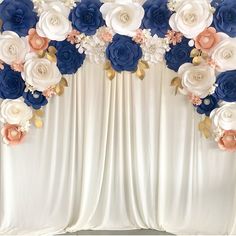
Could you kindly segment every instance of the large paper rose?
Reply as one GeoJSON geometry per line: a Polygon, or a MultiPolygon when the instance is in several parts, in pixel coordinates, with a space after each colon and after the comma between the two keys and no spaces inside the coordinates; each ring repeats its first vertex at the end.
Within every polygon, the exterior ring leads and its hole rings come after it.
{"type": "Polygon", "coordinates": [[[182,0],[178,6],[175,13],[171,16],[169,23],[172,29],[179,32],[183,33],[183,35],[187,38],[194,38],[206,28],[210,26],[213,20],[213,15],[212,11],[211,6],[208,0],[182,0]]]}
{"type": "Polygon", "coordinates": [[[13,71],[8,65],[4,65],[4,69],[2,70],[0,70],[0,98],[5,99],[16,99],[22,96],[23,93],[25,88],[25,84],[21,77],[21,74],[18,72],[13,71]]]}
{"type": "Polygon", "coordinates": [[[99,27],[100,27],[105,24],[104,23],[101,12],[100,13],[101,2],[97,0],[83,0],[79,3],[77,3],[76,7],[72,10],[70,15],[69,17],[72,22],[72,26],[77,30],[87,35],[94,35],[99,27]]]}
{"type": "Polygon", "coordinates": [[[217,85],[218,85],[215,91],[215,95],[220,99],[227,102],[236,102],[236,70],[232,70],[234,71],[228,71],[220,74],[217,78],[217,85]]]}
{"type": "Polygon", "coordinates": [[[3,138],[4,143],[7,144],[12,145],[16,145],[22,143],[23,140],[25,136],[25,133],[21,131],[21,126],[13,124],[5,124],[1,130],[1,134],[3,138]]]}
{"type": "Polygon", "coordinates": [[[36,29],[39,36],[44,37],[45,37],[51,40],[62,41],[66,39],[68,34],[72,31],[72,28],[71,23],[68,19],[68,12],[67,10],[62,8],[56,4],[55,6],[51,5],[49,5],[48,9],[45,9],[40,16],[39,20],[36,26],[36,29]]]}
{"type": "Polygon", "coordinates": [[[132,37],[135,35],[137,29],[141,26],[142,20],[144,16],[144,11],[143,7],[139,4],[138,3],[126,2],[121,2],[121,1],[117,3],[107,3],[103,4],[99,11],[101,11],[108,27],[113,29],[113,31],[121,35],[124,35],[132,37]]]}
{"type": "Polygon", "coordinates": [[[139,59],[142,57],[142,51],[140,45],[136,44],[131,38],[127,36],[123,36],[116,34],[113,38],[113,42],[109,44],[106,50],[106,55],[107,57],[110,61],[114,69],[119,72],[122,71],[134,71],[138,68],[137,67],[139,59]]]}
{"type": "Polygon", "coordinates": [[[209,93],[210,88],[212,87],[216,80],[215,72],[213,68],[208,65],[204,65],[194,66],[193,64],[189,63],[185,63],[180,68],[179,67],[178,74],[181,79],[183,88],[186,92],[191,93],[202,98],[206,97],[209,93]]]}
{"type": "Polygon", "coordinates": [[[59,42],[54,41],[50,44],[53,46],[57,49],[57,54],[56,52],[57,60],[57,65],[59,69],[62,74],[73,74],[81,67],[83,63],[85,58],[85,54],[83,52],[82,54],[78,52],[77,48],[66,40],[65,41],[59,42]]]}
{"type": "Polygon", "coordinates": [[[214,109],[211,113],[210,116],[212,120],[213,126],[216,128],[220,128],[224,130],[236,130],[236,103],[228,103],[218,108],[214,109]]]}
{"type": "Polygon", "coordinates": [[[216,10],[214,14],[214,25],[217,30],[217,31],[226,33],[227,34],[231,37],[236,37],[236,2],[233,0],[225,0],[220,2],[222,3],[217,5],[219,6],[216,6],[216,10]]]}
{"type": "Polygon", "coordinates": [[[223,133],[223,135],[218,142],[218,145],[220,149],[227,151],[232,152],[236,151],[236,131],[234,130],[228,130],[223,133]]]}
{"type": "Polygon", "coordinates": [[[34,27],[37,21],[37,14],[33,11],[34,7],[33,2],[30,0],[4,0],[0,5],[0,18],[1,18],[3,22],[2,29],[5,31],[13,31],[17,33],[17,34],[21,36],[25,36],[28,34],[28,30],[33,27],[34,27]]]}
{"type": "Polygon", "coordinates": [[[213,61],[217,65],[216,69],[221,72],[229,70],[235,70],[236,68],[236,38],[227,38],[223,40],[214,48],[214,49],[211,56],[213,61]]]}
{"type": "Polygon", "coordinates": [[[35,89],[39,91],[43,91],[50,87],[51,86],[56,84],[60,82],[62,76],[56,64],[57,63],[52,62],[47,59],[43,58],[32,57],[27,60],[26,61],[24,65],[24,72],[22,72],[22,78],[31,86],[35,89]]]}
{"type": "Polygon", "coordinates": [[[7,99],[3,101],[1,105],[1,118],[4,123],[15,124],[19,125],[23,125],[32,118],[33,114],[32,115],[32,110],[22,101],[20,99],[14,100],[9,100],[7,99]]]}
{"type": "Polygon", "coordinates": [[[32,92],[30,91],[23,93],[24,101],[28,106],[31,106],[36,110],[40,109],[41,107],[46,105],[48,102],[47,98],[41,93],[43,92],[36,91],[32,92]]]}
{"type": "Polygon", "coordinates": [[[30,49],[27,43],[27,42],[26,38],[21,38],[14,32],[10,31],[6,31],[1,34],[0,35],[0,60],[1,60],[8,64],[16,63],[20,63],[24,62],[26,54],[28,53],[30,49]]]}
{"type": "Polygon", "coordinates": [[[167,0],[158,0],[154,2],[153,0],[149,0],[144,3],[143,7],[145,11],[145,14],[142,23],[142,27],[147,29],[151,29],[152,36],[153,35],[157,35],[160,37],[165,37],[166,33],[169,28],[169,19],[171,15],[170,11],[167,7],[167,0]]]}
{"type": "Polygon", "coordinates": [[[197,112],[200,114],[206,114],[204,115],[209,116],[212,110],[213,110],[218,107],[218,99],[215,97],[211,95],[209,96],[208,96],[202,99],[202,103],[200,105],[196,106],[197,108],[197,112]]]}
{"type": "Polygon", "coordinates": [[[191,62],[191,58],[190,55],[191,51],[193,48],[189,46],[189,40],[188,40],[184,38],[180,44],[179,42],[176,46],[172,45],[171,46],[171,50],[167,51],[165,56],[166,62],[168,68],[177,72],[180,66],[185,63],[190,62],[191,62]]]}

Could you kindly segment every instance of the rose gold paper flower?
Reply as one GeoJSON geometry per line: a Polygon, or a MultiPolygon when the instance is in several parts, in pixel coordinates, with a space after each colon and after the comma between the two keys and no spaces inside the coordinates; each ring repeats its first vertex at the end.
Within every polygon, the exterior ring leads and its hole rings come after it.
{"type": "Polygon", "coordinates": [[[113,35],[112,32],[109,28],[105,27],[101,27],[98,31],[98,37],[103,41],[107,43],[112,42],[113,35]]]}
{"type": "Polygon", "coordinates": [[[217,33],[215,28],[211,27],[210,27],[206,29],[196,37],[195,42],[195,46],[197,49],[201,49],[203,52],[207,52],[211,49],[218,43],[219,43],[220,39],[219,35],[217,33]]]}
{"type": "Polygon", "coordinates": [[[11,65],[11,69],[17,72],[23,72],[24,68],[24,67],[23,63],[14,63],[11,65]]]}
{"type": "Polygon", "coordinates": [[[133,42],[134,41],[139,44],[140,44],[144,43],[145,39],[145,37],[142,30],[140,29],[139,28],[136,32],[136,34],[133,38],[133,42]]]}
{"type": "Polygon", "coordinates": [[[43,95],[48,98],[50,98],[55,95],[56,95],[55,88],[51,87],[47,89],[48,90],[43,91],[43,95]]]}
{"type": "Polygon", "coordinates": [[[72,30],[68,35],[67,37],[67,41],[71,43],[72,44],[76,44],[77,42],[77,36],[81,35],[80,34],[80,32],[76,30],[72,30]]]}
{"type": "Polygon", "coordinates": [[[218,142],[218,144],[220,148],[220,149],[225,150],[231,152],[232,152],[236,151],[236,130],[228,130],[230,131],[225,131],[223,135],[218,142]]]}
{"type": "Polygon", "coordinates": [[[39,52],[47,49],[49,44],[49,42],[50,40],[44,37],[39,36],[36,31],[37,30],[33,28],[29,30],[29,33],[28,40],[31,50],[35,52],[39,52]]]}
{"type": "Polygon", "coordinates": [[[171,43],[175,46],[176,44],[181,42],[183,37],[183,34],[179,32],[177,32],[173,30],[169,30],[168,29],[167,34],[166,36],[170,43],[171,43]]]}
{"type": "Polygon", "coordinates": [[[202,104],[202,101],[200,97],[192,94],[189,94],[188,97],[192,104],[194,105],[198,105],[198,106],[202,104]]]}
{"type": "Polygon", "coordinates": [[[25,133],[20,130],[21,127],[19,125],[9,124],[5,124],[1,131],[2,137],[3,135],[3,140],[6,144],[15,145],[16,145],[22,142],[25,136],[25,133]]]}

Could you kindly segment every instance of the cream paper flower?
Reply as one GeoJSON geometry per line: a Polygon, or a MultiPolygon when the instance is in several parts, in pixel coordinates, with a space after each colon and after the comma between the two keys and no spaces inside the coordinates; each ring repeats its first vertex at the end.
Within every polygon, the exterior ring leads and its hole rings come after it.
{"type": "Polygon", "coordinates": [[[43,5],[43,10],[41,14],[40,15],[39,20],[36,26],[37,33],[42,37],[45,37],[51,40],[62,41],[66,39],[68,34],[72,31],[72,28],[71,23],[68,19],[69,13],[69,8],[65,6],[60,2],[56,2],[50,2],[50,4],[47,4],[43,5]]]}
{"type": "Polygon", "coordinates": [[[117,1],[114,3],[106,3],[101,6],[100,10],[102,13],[103,17],[106,22],[107,27],[111,28],[115,33],[132,37],[135,35],[137,29],[141,26],[142,20],[144,16],[144,10],[142,6],[138,3],[137,3],[130,1],[117,1]]]}
{"type": "Polygon", "coordinates": [[[27,42],[26,38],[22,37],[23,38],[20,37],[15,33],[11,31],[5,31],[1,34],[0,35],[0,60],[1,60],[10,65],[14,63],[20,63],[24,62],[26,54],[28,53],[30,49],[27,42]]]}
{"type": "Polygon", "coordinates": [[[178,32],[180,32],[187,38],[194,38],[206,28],[210,26],[213,20],[213,15],[212,8],[209,1],[207,0],[182,0],[176,7],[176,11],[171,17],[169,23],[172,29],[178,32]]]}
{"type": "Polygon", "coordinates": [[[218,44],[214,49],[211,56],[212,59],[216,65],[216,69],[221,72],[227,71],[230,70],[235,70],[236,68],[236,38],[233,38],[227,37],[218,44]]]}
{"type": "Polygon", "coordinates": [[[187,93],[191,93],[202,98],[207,97],[205,96],[209,95],[211,89],[216,80],[215,72],[213,68],[208,65],[204,65],[194,66],[193,64],[189,63],[184,63],[179,69],[178,74],[182,81],[183,90],[180,92],[187,93]]]}
{"type": "Polygon", "coordinates": [[[31,86],[35,89],[39,91],[43,91],[47,89],[51,86],[55,85],[60,82],[62,76],[56,64],[45,58],[38,58],[33,56],[28,57],[24,65],[24,71],[20,74],[22,74],[22,78],[26,81],[27,84],[31,86]]]}
{"type": "Polygon", "coordinates": [[[4,123],[19,125],[25,126],[25,125],[32,117],[32,111],[30,107],[26,105],[21,99],[11,100],[7,99],[3,101],[1,105],[1,121],[4,123]]]}
{"type": "Polygon", "coordinates": [[[236,103],[226,103],[220,107],[215,109],[211,112],[210,117],[212,120],[213,126],[216,130],[218,128],[225,130],[236,130],[236,103]]]}

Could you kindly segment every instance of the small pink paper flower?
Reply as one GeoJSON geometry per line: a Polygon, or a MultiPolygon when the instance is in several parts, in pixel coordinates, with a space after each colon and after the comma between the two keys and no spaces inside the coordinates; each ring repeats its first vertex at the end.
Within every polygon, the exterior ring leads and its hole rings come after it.
{"type": "Polygon", "coordinates": [[[77,41],[77,36],[81,35],[80,34],[80,32],[74,29],[75,30],[73,30],[69,33],[67,37],[67,41],[71,43],[72,44],[76,44],[78,40],[77,41]]]}
{"type": "Polygon", "coordinates": [[[136,34],[133,38],[133,42],[134,41],[139,44],[143,44],[145,41],[145,35],[144,35],[142,30],[141,29],[137,29],[139,30],[136,30],[136,34]]]}
{"type": "Polygon", "coordinates": [[[217,33],[215,28],[211,27],[210,27],[206,29],[195,38],[195,46],[197,49],[201,49],[203,52],[207,52],[213,48],[218,42],[219,44],[220,39],[219,35],[217,33]]]}
{"type": "Polygon", "coordinates": [[[29,44],[32,51],[37,52],[42,51],[47,49],[49,45],[49,42],[50,40],[44,37],[39,36],[37,33],[36,29],[33,28],[29,30],[28,35],[29,33],[28,40],[29,44]]]}
{"type": "Polygon", "coordinates": [[[175,46],[176,44],[181,42],[183,37],[183,34],[179,32],[177,32],[173,30],[169,30],[168,29],[167,34],[166,36],[170,43],[171,43],[175,46]]]}
{"type": "Polygon", "coordinates": [[[110,29],[105,27],[99,29],[98,37],[103,41],[107,43],[112,42],[113,35],[110,29]]]}
{"type": "Polygon", "coordinates": [[[50,98],[55,95],[56,95],[54,88],[51,87],[47,89],[48,90],[43,91],[43,95],[48,98],[50,98]]]}
{"type": "Polygon", "coordinates": [[[200,97],[192,94],[189,94],[188,97],[191,102],[193,105],[197,105],[198,106],[202,104],[202,101],[200,97]]]}
{"type": "Polygon", "coordinates": [[[23,63],[14,63],[11,65],[11,69],[17,72],[23,72],[24,71],[24,67],[23,63]]]}
{"type": "Polygon", "coordinates": [[[227,151],[232,152],[236,151],[236,130],[228,130],[230,131],[225,131],[223,135],[218,142],[218,144],[220,148],[221,149],[227,151]]]}
{"type": "Polygon", "coordinates": [[[20,130],[21,127],[19,125],[9,124],[5,124],[1,131],[2,137],[3,135],[3,140],[6,144],[15,145],[16,145],[22,142],[25,136],[25,133],[20,130]]]}

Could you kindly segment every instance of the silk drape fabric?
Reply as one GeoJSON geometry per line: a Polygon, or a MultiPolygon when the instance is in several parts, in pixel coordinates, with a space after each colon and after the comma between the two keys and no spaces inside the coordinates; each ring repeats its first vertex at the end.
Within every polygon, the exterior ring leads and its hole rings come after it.
{"type": "Polygon", "coordinates": [[[39,130],[32,127],[24,143],[18,146],[12,147],[1,144],[0,169],[0,234],[43,235],[90,229],[95,230],[122,230],[148,228],[166,231],[177,234],[236,234],[235,188],[236,180],[236,154],[227,153],[218,149],[215,142],[206,140],[202,137],[197,129],[200,118],[184,96],[175,96],[169,82],[176,75],[166,68],[165,64],[153,65],[147,72],[146,78],[142,81],[127,72],[119,74],[113,81],[107,80],[103,67],[86,62],[76,75],[68,77],[69,86],[62,97],[52,98],[46,109],[43,129],[39,130]]]}

